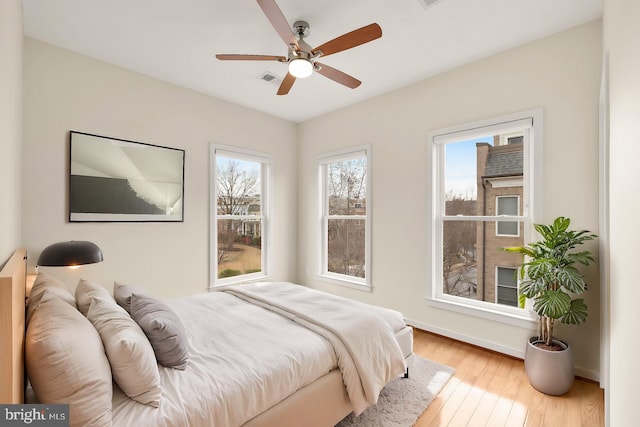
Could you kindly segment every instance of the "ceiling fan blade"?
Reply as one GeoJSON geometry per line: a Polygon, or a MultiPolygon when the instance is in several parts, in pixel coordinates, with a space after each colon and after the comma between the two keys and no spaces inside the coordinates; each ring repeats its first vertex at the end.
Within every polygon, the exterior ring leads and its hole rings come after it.
{"type": "Polygon", "coordinates": [[[288,94],[296,79],[296,77],[295,77],[289,73],[287,73],[277,92],[277,95],[284,95],[288,94]]]}
{"type": "Polygon", "coordinates": [[[326,56],[352,48],[366,43],[381,37],[382,33],[381,27],[377,24],[373,23],[340,36],[315,48],[310,53],[315,54],[322,50],[322,56],[326,56]]]}
{"type": "Polygon", "coordinates": [[[296,38],[292,31],[291,27],[278,6],[275,2],[275,0],[256,0],[264,13],[276,31],[289,48],[292,44],[298,46],[296,38]]]}
{"type": "Polygon", "coordinates": [[[282,56],[262,55],[257,55],[235,54],[218,54],[214,56],[219,60],[246,60],[269,61],[275,61],[286,62],[287,58],[282,56]]]}
{"type": "Polygon", "coordinates": [[[362,82],[349,75],[343,72],[336,69],[320,63],[316,62],[316,65],[320,66],[320,69],[317,70],[318,73],[336,82],[353,89],[357,88],[362,82]]]}

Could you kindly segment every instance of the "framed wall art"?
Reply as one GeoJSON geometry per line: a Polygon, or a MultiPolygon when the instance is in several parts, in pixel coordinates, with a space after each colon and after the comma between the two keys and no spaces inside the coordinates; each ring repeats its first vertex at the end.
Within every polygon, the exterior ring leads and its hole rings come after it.
{"type": "Polygon", "coordinates": [[[70,222],[182,222],[184,203],[184,150],[73,131],[70,131],[69,198],[68,205],[70,222]]]}

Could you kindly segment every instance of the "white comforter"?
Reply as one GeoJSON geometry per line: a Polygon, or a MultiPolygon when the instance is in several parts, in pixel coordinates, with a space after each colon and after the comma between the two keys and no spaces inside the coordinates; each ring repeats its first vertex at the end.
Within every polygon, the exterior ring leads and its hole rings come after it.
{"type": "Polygon", "coordinates": [[[242,425],[257,414],[263,412],[305,385],[335,369],[337,362],[332,346],[323,338],[281,316],[222,292],[215,292],[173,300],[166,303],[181,317],[189,336],[189,362],[186,370],[182,371],[160,367],[163,395],[160,408],[155,408],[132,401],[116,387],[113,400],[113,427],[199,427],[233,427],[242,425]]]}
{"type": "Polygon", "coordinates": [[[140,427],[147,426],[232,427],[241,425],[337,367],[341,369],[346,387],[356,414],[376,401],[380,390],[389,380],[404,370],[403,356],[394,337],[394,332],[406,327],[399,313],[337,297],[292,284],[271,283],[262,285],[246,285],[230,287],[221,292],[196,295],[166,302],[184,322],[189,340],[189,361],[186,371],[160,367],[163,395],[160,408],[155,408],[134,402],[114,386],[113,409],[113,425],[119,427],[140,427]],[[288,311],[275,301],[288,301],[288,311]],[[260,305],[248,303],[245,299],[252,299],[260,305]]]}
{"type": "Polygon", "coordinates": [[[379,307],[375,307],[289,283],[257,283],[226,288],[223,292],[230,293],[283,315],[325,337],[334,347],[345,386],[356,415],[360,414],[365,408],[377,402],[379,393],[389,381],[403,372],[405,367],[403,354],[393,333],[405,326],[399,313],[379,307]]]}

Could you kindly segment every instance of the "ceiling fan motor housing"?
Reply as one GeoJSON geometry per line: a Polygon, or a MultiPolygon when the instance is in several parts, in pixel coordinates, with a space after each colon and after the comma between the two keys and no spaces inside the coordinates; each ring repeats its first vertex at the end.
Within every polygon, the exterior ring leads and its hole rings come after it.
{"type": "Polygon", "coordinates": [[[301,39],[307,37],[309,34],[309,30],[310,26],[309,26],[308,22],[299,20],[294,23],[293,28],[293,32],[301,39]]]}

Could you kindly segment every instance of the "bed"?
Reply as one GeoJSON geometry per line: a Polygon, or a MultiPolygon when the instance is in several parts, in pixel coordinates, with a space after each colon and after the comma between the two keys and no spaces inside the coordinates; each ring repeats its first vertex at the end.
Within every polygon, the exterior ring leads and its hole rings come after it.
{"type": "MultiPolygon", "coordinates": [[[[183,370],[157,365],[162,390],[160,405],[142,404],[129,396],[117,385],[113,363],[114,383],[108,405],[108,417],[92,419],[91,424],[122,426],[271,426],[333,426],[352,411],[358,413],[375,401],[376,390],[404,371],[404,361],[412,355],[412,330],[404,324],[399,313],[343,299],[320,305],[313,300],[326,298],[327,294],[284,282],[227,287],[219,291],[164,302],[183,324],[188,344],[188,362],[183,370]],[[355,328],[340,330],[341,317],[348,319],[367,318],[361,312],[370,308],[378,320],[364,320],[355,328]],[[365,329],[373,323],[380,323],[387,332],[375,332],[372,339],[353,331],[365,329]],[[359,376],[363,370],[376,370],[383,373],[374,379],[359,376]],[[328,327],[316,324],[316,317],[323,318],[322,310],[329,313],[328,327]],[[399,355],[390,350],[375,355],[376,347],[396,347],[399,355]],[[353,304],[357,316],[341,309],[343,304],[353,304]],[[293,309],[284,309],[276,301],[288,299],[293,309]],[[340,348],[342,337],[356,342],[340,348]],[[392,342],[383,343],[390,330],[392,342]],[[314,306],[326,307],[313,314],[314,306]],[[302,293],[289,291],[300,288],[302,293]],[[360,381],[361,389],[354,386],[360,381]],[[398,365],[398,356],[403,363],[398,365]]],[[[24,394],[23,351],[25,339],[25,289],[26,251],[20,250],[7,262],[0,276],[2,315],[2,348],[11,348],[11,358],[3,351],[1,378],[12,378],[9,382],[2,381],[2,403],[22,403],[24,394]],[[9,311],[13,320],[5,323],[9,311]],[[4,297],[10,287],[11,299],[4,297]]],[[[46,291],[45,304],[34,310],[46,312],[42,307],[52,305],[67,307],[46,291]]],[[[93,297],[91,301],[91,314],[86,313],[93,323],[95,308],[102,297],[93,297]]],[[[33,322],[45,324],[45,315],[29,313],[33,322]]],[[[100,406],[92,399],[89,403],[93,410],[100,406]]],[[[81,298],[76,298],[81,312],[81,298]]],[[[102,390],[91,395],[106,394],[102,390]]],[[[101,357],[87,357],[92,361],[101,357]]]]}

